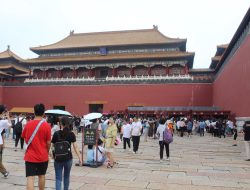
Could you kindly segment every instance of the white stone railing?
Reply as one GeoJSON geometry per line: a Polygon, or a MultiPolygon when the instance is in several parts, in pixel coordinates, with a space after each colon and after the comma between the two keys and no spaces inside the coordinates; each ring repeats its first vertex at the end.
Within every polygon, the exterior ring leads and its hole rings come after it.
{"type": "Polygon", "coordinates": [[[68,82],[75,81],[73,82],[82,81],[94,81],[95,79],[95,77],[90,77],[86,78],[47,78],[37,79],[39,78],[33,79],[34,78],[30,79],[25,79],[25,81],[23,82],[28,83],[33,83],[48,82],[68,82]]]}
{"type": "MultiPolygon", "coordinates": [[[[107,77],[102,80],[106,81],[129,81],[131,80],[136,81],[155,80],[193,80],[193,77],[189,75],[167,75],[165,76],[133,76],[125,77],[127,76],[121,77],[107,77]]],[[[87,78],[54,78],[30,79],[25,79],[24,83],[32,83],[49,82],[87,82],[96,81],[96,78],[94,77],[89,77],[87,78]]]]}
{"type": "Polygon", "coordinates": [[[122,77],[106,77],[106,80],[109,81],[120,81],[135,80],[139,80],[137,81],[144,80],[182,80],[184,79],[189,80],[193,80],[193,77],[189,75],[174,75],[158,76],[151,76],[147,75],[149,76],[134,76],[124,77],[126,76],[122,77]]]}

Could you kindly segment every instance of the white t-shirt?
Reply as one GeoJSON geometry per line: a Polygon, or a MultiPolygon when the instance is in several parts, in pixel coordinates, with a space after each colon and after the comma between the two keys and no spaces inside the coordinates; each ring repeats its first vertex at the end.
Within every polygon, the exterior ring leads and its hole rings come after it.
{"type": "Polygon", "coordinates": [[[0,120],[0,145],[4,144],[3,143],[2,135],[1,134],[3,130],[9,128],[11,125],[12,124],[7,121],[9,120],[0,120]]]}
{"type": "Polygon", "coordinates": [[[159,141],[163,141],[163,132],[165,131],[166,127],[165,123],[163,126],[163,124],[159,124],[159,126],[158,126],[156,134],[160,135],[159,136],[159,141]]]}
{"type": "MultiPolygon", "coordinates": [[[[98,146],[99,150],[97,150],[98,159],[98,163],[99,162],[103,161],[103,157],[105,156],[105,150],[102,146],[98,146]]],[[[96,148],[94,148],[94,161],[96,161],[96,148]]]]}
{"type": "Polygon", "coordinates": [[[136,121],[138,122],[133,122],[132,125],[132,136],[140,136],[141,135],[142,125],[140,121],[136,121]]]}
{"type": "Polygon", "coordinates": [[[128,123],[122,126],[123,136],[125,138],[130,138],[131,136],[131,132],[132,128],[131,124],[128,123]]]}

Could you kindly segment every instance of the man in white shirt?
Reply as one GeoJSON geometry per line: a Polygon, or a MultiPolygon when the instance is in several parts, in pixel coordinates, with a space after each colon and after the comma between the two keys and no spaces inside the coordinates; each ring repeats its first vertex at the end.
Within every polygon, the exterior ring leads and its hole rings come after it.
{"type": "Polygon", "coordinates": [[[1,133],[2,135],[3,130],[8,129],[11,127],[11,121],[9,116],[9,112],[7,112],[5,106],[1,105],[0,106],[0,120],[1,118],[0,123],[0,172],[5,176],[3,177],[7,178],[9,174],[2,163],[2,155],[4,146],[3,139],[1,133]]]}
{"type": "Polygon", "coordinates": [[[123,148],[125,152],[126,148],[126,143],[128,146],[130,151],[130,141],[132,129],[131,123],[130,125],[129,120],[128,120],[125,122],[124,123],[121,130],[123,134],[123,148]]]}
{"type": "Polygon", "coordinates": [[[133,153],[136,154],[139,148],[140,138],[142,127],[141,121],[137,120],[139,119],[135,117],[134,120],[134,122],[132,124],[132,133],[133,149],[133,153]]]}

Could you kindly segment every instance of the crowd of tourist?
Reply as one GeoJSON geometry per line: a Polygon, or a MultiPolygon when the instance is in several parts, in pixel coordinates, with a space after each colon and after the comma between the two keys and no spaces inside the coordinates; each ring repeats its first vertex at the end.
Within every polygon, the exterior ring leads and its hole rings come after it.
{"type": "MultiPolygon", "coordinates": [[[[150,139],[158,139],[159,145],[159,156],[160,162],[163,162],[164,152],[164,147],[166,154],[165,161],[170,161],[170,143],[172,142],[175,135],[181,138],[190,138],[194,135],[198,135],[202,138],[206,133],[213,137],[234,137],[234,142],[233,146],[237,146],[237,136],[238,134],[236,125],[230,120],[214,119],[196,119],[181,117],[183,118],[149,117],[139,117],[135,116],[119,117],[115,117],[107,116],[87,121],[80,117],[76,116],[71,118],[64,116],[59,118],[54,116],[44,117],[45,108],[43,104],[38,104],[34,106],[34,116],[26,116],[21,114],[12,118],[4,106],[0,104],[0,112],[1,116],[0,125],[0,172],[7,178],[9,174],[2,162],[2,155],[4,147],[4,139],[9,137],[12,131],[12,137],[15,141],[14,150],[18,152],[18,145],[20,140],[20,148],[26,150],[24,157],[27,182],[27,189],[34,189],[35,176],[38,176],[39,189],[44,189],[45,185],[45,175],[48,167],[49,157],[54,162],[55,176],[55,186],[57,190],[61,189],[63,183],[64,189],[69,189],[70,179],[70,173],[73,162],[73,155],[71,149],[72,146],[79,161],[79,165],[91,166],[97,163],[111,169],[118,163],[115,156],[115,147],[122,141],[122,152],[131,152],[136,155],[140,150],[140,142],[146,142],[150,139]],[[97,132],[96,144],[87,146],[85,152],[87,154],[83,157],[83,151],[79,151],[76,140],[76,134],[83,132],[84,128],[95,129],[97,132]],[[168,141],[167,137],[172,137],[172,140],[168,141]]],[[[250,122],[246,122],[244,126],[244,137],[246,150],[247,160],[250,161],[250,122]]]]}

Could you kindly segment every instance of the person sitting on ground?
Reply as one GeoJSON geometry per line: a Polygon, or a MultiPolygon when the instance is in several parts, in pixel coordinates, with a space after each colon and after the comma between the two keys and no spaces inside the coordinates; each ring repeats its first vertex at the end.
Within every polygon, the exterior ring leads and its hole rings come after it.
{"type": "Polygon", "coordinates": [[[88,145],[87,156],[87,158],[86,163],[90,164],[94,162],[94,154],[93,145],[88,145]]]}
{"type": "Polygon", "coordinates": [[[100,139],[98,139],[98,144],[97,151],[96,150],[96,146],[94,149],[94,160],[96,163],[96,151],[97,153],[97,155],[98,159],[97,157],[97,162],[103,164],[105,162],[106,158],[106,152],[104,147],[103,146],[103,141],[100,139]]]}

